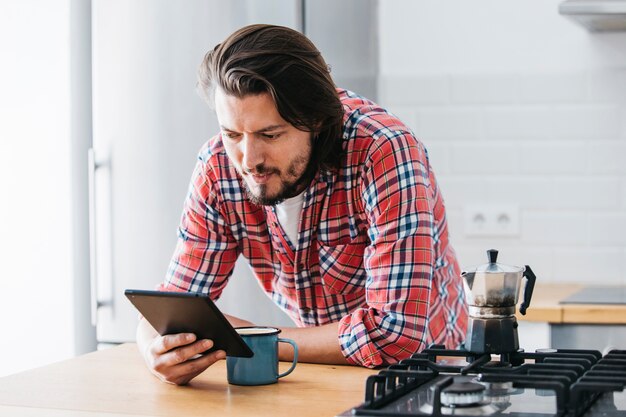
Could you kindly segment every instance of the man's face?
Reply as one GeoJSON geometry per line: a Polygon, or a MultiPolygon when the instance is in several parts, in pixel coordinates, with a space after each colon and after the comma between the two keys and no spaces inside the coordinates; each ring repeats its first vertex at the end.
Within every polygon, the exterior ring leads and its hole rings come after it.
{"type": "Polygon", "coordinates": [[[225,93],[218,87],[215,94],[215,107],[222,134],[223,141],[227,155],[243,179],[248,196],[252,202],[262,205],[271,205],[276,204],[287,198],[295,196],[305,188],[307,184],[297,184],[307,170],[312,151],[312,134],[298,129],[284,120],[280,115],[270,95],[265,93],[237,98],[225,93]]]}

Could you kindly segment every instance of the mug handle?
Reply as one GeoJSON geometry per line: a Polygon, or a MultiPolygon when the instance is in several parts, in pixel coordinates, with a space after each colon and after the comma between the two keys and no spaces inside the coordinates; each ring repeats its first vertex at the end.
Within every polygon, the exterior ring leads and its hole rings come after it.
{"type": "Polygon", "coordinates": [[[294,369],[297,363],[298,355],[298,348],[294,340],[282,338],[278,338],[278,342],[288,343],[291,344],[294,350],[294,358],[291,367],[285,372],[278,375],[277,378],[280,378],[289,375],[294,369]]]}

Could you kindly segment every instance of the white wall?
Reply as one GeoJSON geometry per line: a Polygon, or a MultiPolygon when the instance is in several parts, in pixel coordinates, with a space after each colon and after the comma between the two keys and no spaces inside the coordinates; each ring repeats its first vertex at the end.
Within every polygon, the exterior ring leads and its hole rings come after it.
{"type": "Polygon", "coordinates": [[[486,262],[485,250],[494,247],[501,250],[500,261],[517,265],[530,264],[542,282],[568,281],[601,284],[626,284],[626,33],[593,34],[558,14],[559,0],[408,0],[380,2],[380,66],[379,101],[407,121],[426,145],[446,199],[450,221],[451,237],[463,267],[486,262]],[[504,237],[477,237],[466,234],[466,210],[470,205],[512,206],[519,219],[519,233],[504,237]]]}
{"type": "Polygon", "coordinates": [[[2,0],[0,4],[0,142],[0,268],[0,376],[71,356],[73,343],[71,327],[70,205],[69,152],[69,2],[65,0],[2,0]]]}

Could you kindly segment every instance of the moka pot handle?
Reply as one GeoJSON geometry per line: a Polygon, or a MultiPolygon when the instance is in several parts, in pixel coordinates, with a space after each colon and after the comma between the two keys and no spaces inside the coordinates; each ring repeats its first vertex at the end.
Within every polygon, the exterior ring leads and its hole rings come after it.
{"type": "Polygon", "coordinates": [[[525,269],[523,275],[527,280],[524,291],[524,300],[520,307],[519,311],[524,316],[528,307],[529,307],[536,279],[536,277],[531,268],[527,265],[525,265],[525,269]]]}

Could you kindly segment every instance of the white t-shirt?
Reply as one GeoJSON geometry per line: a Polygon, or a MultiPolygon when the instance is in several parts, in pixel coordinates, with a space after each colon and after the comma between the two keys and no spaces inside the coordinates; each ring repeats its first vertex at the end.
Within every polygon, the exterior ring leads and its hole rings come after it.
{"type": "Polygon", "coordinates": [[[298,228],[303,207],[304,199],[304,191],[298,195],[285,200],[281,203],[276,205],[275,209],[278,220],[294,247],[297,248],[298,244],[298,228]]]}

